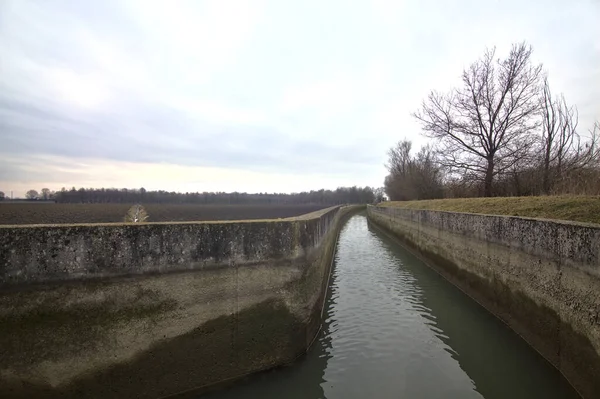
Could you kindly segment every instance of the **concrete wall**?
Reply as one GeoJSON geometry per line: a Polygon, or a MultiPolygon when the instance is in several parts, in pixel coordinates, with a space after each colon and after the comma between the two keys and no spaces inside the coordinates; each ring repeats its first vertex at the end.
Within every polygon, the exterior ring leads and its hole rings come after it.
{"type": "Polygon", "coordinates": [[[456,285],[503,320],[557,367],[586,398],[600,398],[600,226],[566,222],[507,217],[368,206],[368,219],[391,233],[424,258],[434,268],[456,285]]]}
{"type": "Polygon", "coordinates": [[[58,397],[65,398],[159,398],[189,391],[292,361],[305,352],[320,327],[323,298],[337,234],[345,217],[356,207],[334,207],[302,217],[276,221],[169,223],[0,227],[0,398],[58,397]]]}

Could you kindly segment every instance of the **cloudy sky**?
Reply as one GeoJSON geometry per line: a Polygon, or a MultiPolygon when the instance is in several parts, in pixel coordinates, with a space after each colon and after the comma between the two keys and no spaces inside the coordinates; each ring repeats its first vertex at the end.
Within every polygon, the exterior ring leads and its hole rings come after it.
{"type": "Polygon", "coordinates": [[[387,149],[403,137],[424,144],[417,125],[410,115],[431,89],[447,90],[456,84],[462,69],[493,45],[504,56],[511,43],[524,40],[533,45],[535,60],[544,63],[554,89],[580,108],[580,125],[587,129],[600,114],[600,0],[487,0],[260,1],[50,0],[0,0],[0,190],[22,196],[28,188],[95,187],[138,187],[184,191],[209,191],[288,192],[351,185],[382,186],[387,149]]]}

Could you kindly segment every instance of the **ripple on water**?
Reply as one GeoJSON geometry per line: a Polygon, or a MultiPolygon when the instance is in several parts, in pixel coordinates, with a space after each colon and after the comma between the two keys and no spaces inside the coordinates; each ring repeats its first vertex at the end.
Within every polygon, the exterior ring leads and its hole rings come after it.
{"type": "MultiPolygon", "coordinates": [[[[376,393],[375,397],[463,398],[476,397],[503,397],[504,393],[483,388],[478,390],[477,384],[464,368],[459,350],[452,347],[454,332],[461,331],[460,326],[448,325],[445,313],[456,313],[455,307],[462,307],[464,301],[457,301],[463,294],[405,251],[391,250],[391,243],[376,232],[368,229],[364,216],[352,218],[341,235],[336,256],[334,277],[330,289],[335,301],[331,303],[331,319],[336,321],[336,330],[331,335],[330,359],[324,372],[323,389],[327,397],[367,397],[376,393]],[[443,296],[435,292],[443,289],[443,296]]],[[[522,392],[522,397],[536,397],[539,392],[532,386],[522,392]]],[[[467,348],[462,357],[469,360],[478,349],[467,348]]],[[[470,308],[462,311],[477,317],[477,312],[469,312],[479,306],[469,302],[470,308]]],[[[486,368],[486,359],[481,358],[481,364],[474,366],[486,368]]],[[[496,378],[493,367],[487,367],[491,376],[496,378]]],[[[518,398],[520,394],[517,388],[511,395],[518,398]]],[[[485,322],[498,322],[492,317],[485,322]]],[[[549,370],[549,378],[556,376],[549,370]]],[[[483,381],[479,380],[479,385],[484,386],[483,381]]],[[[507,330],[503,334],[513,334],[507,330]]]]}

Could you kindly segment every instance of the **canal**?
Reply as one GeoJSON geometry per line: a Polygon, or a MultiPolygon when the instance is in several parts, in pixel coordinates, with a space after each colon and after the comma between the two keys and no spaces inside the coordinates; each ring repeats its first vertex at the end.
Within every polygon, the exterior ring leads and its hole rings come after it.
{"type": "Polygon", "coordinates": [[[200,396],[204,398],[284,398],[288,399],[301,398],[461,398],[566,399],[579,397],[560,373],[504,324],[406,250],[369,223],[363,213],[351,218],[341,231],[325,309],[323,329],[307,355],[290,366],[255,375],[229,388],[200,396]]]}

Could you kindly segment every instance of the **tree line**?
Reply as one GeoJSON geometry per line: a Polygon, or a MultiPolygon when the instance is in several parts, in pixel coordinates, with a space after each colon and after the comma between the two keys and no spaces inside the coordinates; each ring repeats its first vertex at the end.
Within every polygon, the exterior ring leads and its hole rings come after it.
{"type": "Polygon", "coordinates": [[[191,204],[308,204],[331,205],[350,203],[361,204],[379,202],[383,200],[383,188],[377,189],[369,187],[354,187],[340,187],[335,190],[312,190],[307,192],[291,193],[276,193],[204,192],[187,192],[183,193],[160,190],[153,191],[142,188],[137,189],[119,188],[64,188],[55,192],[45,188],[39,192],[32,189],[27,192],[26,198],[30,200],[52,200],[58,203],[142,203],[191,204]]]}
{"type": "Polygon", "coordinates": [[[532,63],[532,47],[524,43],[514,44],[505,58],[496,58],[496,48],[486,50],[482,56],[462,72],[460,85],[447,92],[432,91],[412,115],[420,124],[424,136],[433,140],[414,155],[411,140],[402,140],[389,150],[386,166],[388,171],[384,184],[386,194],[392,200],[426,199],[447,197],[510,196],[564,194],[583,194],[600,195],[600,121],[590,127],[580,128],[577,107],[568,103],[564,95],[553,93],[542,64],[532,63]]]}

